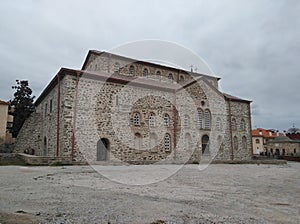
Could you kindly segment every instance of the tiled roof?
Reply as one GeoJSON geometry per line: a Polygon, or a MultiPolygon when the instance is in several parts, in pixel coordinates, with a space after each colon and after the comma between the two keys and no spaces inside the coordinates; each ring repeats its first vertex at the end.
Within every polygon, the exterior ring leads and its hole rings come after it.
{"type": "Polygon", "coordinates": [[[276,130],[270,129],[256,128],[258,129],[252,130],[252,136],[258,137],[271,138],[275,138],[281,135],[282,135],[284,134],[274,131],[276,130]]]}

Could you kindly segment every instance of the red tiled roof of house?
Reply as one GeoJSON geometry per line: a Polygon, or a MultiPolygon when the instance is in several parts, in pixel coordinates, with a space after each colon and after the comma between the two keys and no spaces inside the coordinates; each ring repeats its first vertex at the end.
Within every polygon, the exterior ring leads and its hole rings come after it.
{"type": "Polygon", "coordinates": [[[257,129],[252,130],[252,136],[260,137],[269,138],[274,138],[282,135],[284,134],[274,131],[276,130],[270,129],[257,128],[257,129]]]}

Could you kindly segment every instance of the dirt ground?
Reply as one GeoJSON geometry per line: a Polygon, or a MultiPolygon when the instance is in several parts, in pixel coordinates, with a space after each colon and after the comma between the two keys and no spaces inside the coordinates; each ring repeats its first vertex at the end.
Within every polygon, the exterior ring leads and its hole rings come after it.
{"type": "Polygon", "coordinates": [[[120,166],[97,166],[96,171],[91,166],[37,167],[7,166],[0,166],[0,223],[102,223],[220,223],[300,223],[300,163],[289,162],[285,165],[244,165],[212,164],[200,172],[197,165],[187,165],[183,167],[176,165],[120,166]],[[160,174],[171,169],[179,170],[169,178],[160,174]],[[137,175],[139,184],[151,183],[144,185],[130,185],[125,183],[133,184],[137,175]],[[152,174],[151,178],[146,178],[150,172],[152,174]],[[155,180],[155,176],[162,177],[155,180]]]}

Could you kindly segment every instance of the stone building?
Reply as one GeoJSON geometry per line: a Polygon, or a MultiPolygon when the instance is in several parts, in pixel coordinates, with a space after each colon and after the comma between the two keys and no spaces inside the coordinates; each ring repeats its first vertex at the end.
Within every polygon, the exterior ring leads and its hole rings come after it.
{"type": "Polygon", "coordinates": [[[253,154],[254,154],[258,155],[262,153],[266,152],[267,146],[267,145],[271,140],[276,138],[276,137],[284,135],[285,134],[281,133],[280,132],[273,129],[268,129],[258,128],[253,130],[252,131],[252,136],[253,154]]]}
{"type": "Polygon", "coordinates": [[[295,156],[300,155],[300,141],[298,140],[293,140],[286,136],[279,136],[267,143],[265,151],[266,154],[275,155],[280,156],[278,155],[287,156],[295,156]]]}
{"type": "Polygon", "coordinates": [[[88,54],[81,70],[62,68],[52,80],[35,102],[36,110],[26,121],[19,133],[16,145],[16,151],[22,152],[28,147],[38,156],[68,157],[74,161],[120,160],[126,162],[139,164],[144,163],[150,163],[167,160],[181,162],[198,162],[203,158],[222,160],[243,160],[252,158],[250,101],[242,99],[220,92],[218,84],[220,78],[205,74],[201,74],[163,65],[133,59],[105,52],[91,50],[88,54]]]}

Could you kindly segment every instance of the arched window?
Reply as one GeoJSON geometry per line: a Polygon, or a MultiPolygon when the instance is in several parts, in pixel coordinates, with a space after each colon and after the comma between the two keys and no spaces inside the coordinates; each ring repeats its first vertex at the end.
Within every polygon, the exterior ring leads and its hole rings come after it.
{"type": "Polygon", "coordinates": [[[190,126],[190,117],[187,115],[184,116],[184,121],[183,125],[185,128],[189,128],[190,126]]]}
{"type": "Polygon", "coordinates": [[[135,72],[134,66],[132,64],[129,69],[129,72],[130,76],[134,76],[135,72]]]}
{"type": "Polygon", "coordinates": [[[169,73],[168,78],[170,82],[173,82],[173,77],[172,73],[169,73]]]}
{"type": "Polygon", "coordinates": [[[207,155],[209,152],[209,137],[208,135],[204,135],[202,138],[202,154],[206,153],[207,155]]]}
{"type": "Polygon", "coordinates": [[[150,133],[150,149],[154,148],[157,144],[157,135],[154,133],[150,133]]]}
{"type": "Polygon", "coordinates": [[[154,113],[150,113],[149,120],[149,126],[151,127],[155,127],[155,117],[154,113]]]}
{"type": "Polygon", "coordinates": [[[238,138],[235,136],[234,135],[233,142],[233,146],[234,150],[236,150],[237,152],[238,148],[238,138]]]}
{"type": "Polygon", "coordinates": [[[245,136],[243,136],[242,139],[242,148],[245,149],[247,148],[247,140],[245,136]]]}
{"type": "Polygon", "coordinates": [[[169,127],[169,115],[168,114],[164,114],[164,125],[165,127],[169,127]]]}
{"type": "Polygon", "coordinates": [[[140,125],[140,116],[138,112],[135,112],[133,116],[133,124],[136,126],[140,125]]]}
{"type": "Polygon", "coordinates": [[[221,119],[218,117],[216,120],[216,128],[218,131],[222,130],[221,123],[221,119]]]}
{"type": "Polygon", "coordinates": [[[198,117],[197,118],[197,125],[199,129],[202,129],[202,123],[203,117],[203,113],[201,109],[198,109],[197,112],[198,117]]]}
{"type": "Polygon", "coordinates": [[[159,80],[161,80],[161,73],[162,72],[158,71],[156,73],[156,78],[159,80]]]}
{"type": "Polygon", "coordinates": [[[115,73],[119,73],[120,65],[117,61],[114,65],[114,71],[115,73]]]}
{"type": "Polygon", "coordinates": [[[148,69],[146,67],[143,71],[143,76],[146,77],[148,76],[148,69]]]}
{"type": "Polygon", "coordinates": [[[134,140],[134,145],[135,143],[134,147],[137,149],[141,149],[142,147],[142,137],[140,133],[135,133],[134,140]]]}
{"type": "Polygon", "coordinates": [[[243,131],[245,130],[245,125],[246,127],[245,122],[245,121],[246,120],[242,119],[240,125],[240,130],[243,131]]]}
{"type": "Polygon", "coordinates": [[[210,119],[211,121],[210,116],[210,112],[207,108],[204,113],[204,122],[205,120],[204,124],[204,128],[206,129],[210,129],[210,119]]]}
{"type": "Polygon", "coordinates": [[[171,149],[171,139],[170,134],[167,133],[166,135],[165,133],[164,144],[165,151],[170,151],[171,149]]]}
{"type": "Polygon", "coordinates": [[[236,119],[234,118],[232,118],[232,130],[236,130],[236,119]]]}
{"type": "Polygon", "coordinates": [[[255,140],[257,145],[258,144],[260,143],[260,140],[258,139],[255,140]]]}
{"type": "Polygon", "coordinates": [[[179,82],[184,82],[184,77],[185,76],[181,75],[179,77],[179,82]]]}

